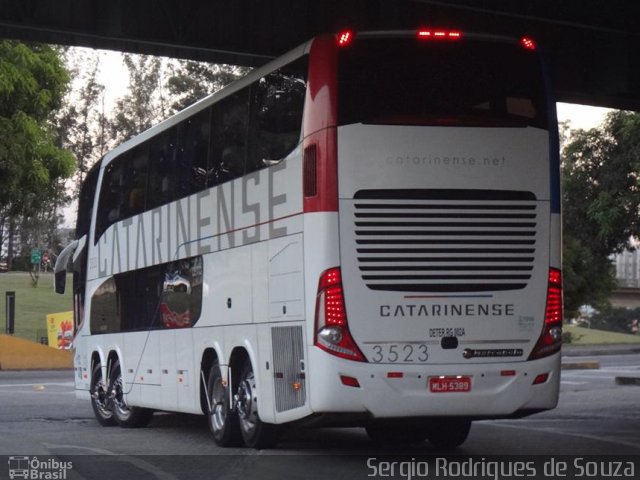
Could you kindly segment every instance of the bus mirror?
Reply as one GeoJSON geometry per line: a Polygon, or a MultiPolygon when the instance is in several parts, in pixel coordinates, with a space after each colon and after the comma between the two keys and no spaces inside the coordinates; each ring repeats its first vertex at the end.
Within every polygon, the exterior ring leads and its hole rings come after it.
{"type": "Polygon", "coordinates": [[[262,162],[264,166],[269,167],[277,164],[281,162],[283,160],[281,159],[268,159],[264,158],[263,157],[262,162]]]}
{"type": "Polygon", "coordinates": [[[79,243],[77,239],[62,250],[57,259],[54,269],[54,291],[60,294],[64,294],[66,285],[66,281],[67,267],[79,243]]]}
{"type": "Polygon", "coordinates": [[[67,274],[66,270],[56,271],[54,278],[54,287],[55,293],[61,294],[65,294],[66,280],[66,274],[67,274]]]}

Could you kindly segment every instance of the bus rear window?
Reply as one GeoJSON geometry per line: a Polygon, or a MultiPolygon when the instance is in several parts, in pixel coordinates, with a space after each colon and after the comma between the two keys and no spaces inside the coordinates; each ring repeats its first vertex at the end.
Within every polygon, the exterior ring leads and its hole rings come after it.
{"type": "Polygon", "coordinates": [[[489,41],[464,40],[453,42],[422,42],[414,38],[371,38],[357,40],[349,47],[340,49],[338,115],[339,125],[358,123],[383,124],[457,126],[515,127],[533,126],[546,129],[548,124],[544,85],[539,61],[535,53],[524,49],[517,44],[489,41]]]}

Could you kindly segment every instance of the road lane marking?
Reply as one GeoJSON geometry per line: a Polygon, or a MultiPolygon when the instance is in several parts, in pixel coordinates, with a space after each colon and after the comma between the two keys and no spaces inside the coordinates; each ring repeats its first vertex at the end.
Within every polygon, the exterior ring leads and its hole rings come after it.
{"type": "MultiPolygon", "coordinates": [[[[573,432],[569,432],[559,431],[555,428],[534,427],[523,425],[522,422],[518,425],[513,425],[497,421],[491,424],[485,423],[485,425],[491,425],[505,428],[530,430],[558,435],[570,436],[590,440],[614,444],[632,448],[640,451],[640,447],[637,442],[628,442],[596,435],[573,432]]],[[[537,420],[544,421],[548,419],[539,419],[537,420]]]]}
{"type": "Polygon", "coordinates": [[[136,467],[149,473],[160,480],[179,480],[177,477],[169,473],[165,472],[153,464],[137,457],[117,453],[106,449],[98,448],[67,444],[42,443],[44,447],[51,451],[55,451],[57,449],[70,449],[83,450],[90,453],[102,455],[116,456],[118,461],[130,463],[136,467]]]}

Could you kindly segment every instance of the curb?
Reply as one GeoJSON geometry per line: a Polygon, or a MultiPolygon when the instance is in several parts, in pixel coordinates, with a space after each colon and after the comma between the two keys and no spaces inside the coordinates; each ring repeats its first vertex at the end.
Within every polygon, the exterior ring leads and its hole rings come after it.
{"type": "Polygon", "coordinates": [[[612,355],[631,354],[636,354],[640,353],[640,345],[636,344],[612,344],[590,345],[573,345],[563,345],[562,350],[562,357],[589,356],[612,355]]]}
{"type": "Polygon", "coordinates": [[[561,369],[564,370],[593,369],[595,370],[600,369],[600,362],[596,360],[589,360],[585,361],[565,362],[561,363],[561,369]]]}
{"type": "Polygon", "coordinates": [[[615,377],[615,381],[616,385],[623,385],[640,386],[640,377],[615,377]]]}
{"type": "Polygon", "coordinates": [[[73,365],[73,351],[61,350],[20,338],[2,334],[0,337],[0,371],[13,370],[61,370],[72,369],[73,365]]]}

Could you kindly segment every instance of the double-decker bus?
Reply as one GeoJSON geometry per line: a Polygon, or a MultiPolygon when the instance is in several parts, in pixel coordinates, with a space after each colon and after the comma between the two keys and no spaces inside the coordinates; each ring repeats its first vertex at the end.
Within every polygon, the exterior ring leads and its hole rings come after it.
{"type": "Polygon", "coordinates": [[[363,426],[374,441],[429,441],[437,447],[454,447],[465,441],[473,420],[520,417],[555,407],[558,397],[562,315],[560,236],[559,160],[555,108],[534,41],[436,29],[407,32],[349,32],[319,36],[109,152],[89,173],[80,195],[76,239],[61,255],[56,268],[57,290],[62,290],[67,263],[72,261],[75,320],[75,390],[90,401],[100,424],[138,427],[148,423],[154,410],[206,414],[215,441],[222,446],[244,445],[259,448],[273,445],[283,424],[363,426]]]}

